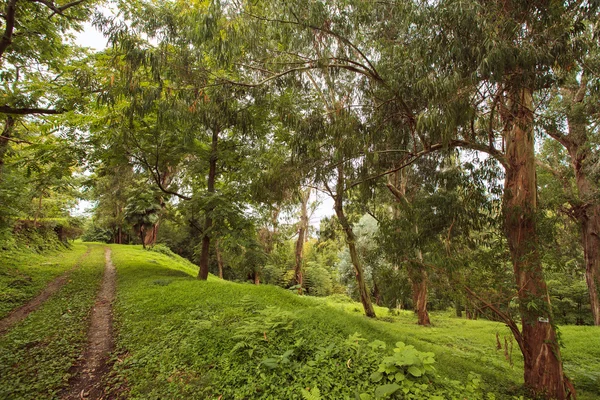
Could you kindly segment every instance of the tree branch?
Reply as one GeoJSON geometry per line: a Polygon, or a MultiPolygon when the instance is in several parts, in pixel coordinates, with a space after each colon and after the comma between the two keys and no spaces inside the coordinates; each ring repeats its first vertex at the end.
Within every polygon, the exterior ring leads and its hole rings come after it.
{"type": "Polygon", "coordinates": [[[355,182],[350,185],[349,188],[355,187],[365,182],[380,178],[403,169],[409,166],[415,162],[420,158],[433,152],[447,148],[463,148],[485,152],[497,160],[507,169],[508,163],[503,153],[492,147],[460,140],[451,140],[448,144],[440,143],[433,144],[416,153],[410,153],[404,158],[403,163],[398,166],[375,175],[355,182]]]}
{"type": "Polygon", "coordinates": [[[513,334],[523,354],[527,353],[523,342],[523,338],[518,326],[512,318],[508,315],[500,310],[491,303],[486,301],[479,296],[472,290],[467,286],[463,284],[463,288],[467,291],[469,295],[473,297],[482,303],[491,310],[499,317],[500,317],[509,328],[513,334]]]}
{"type": "Polygon", "coordinates": [[[33,143],[29,141],[18,139],[13,139],[13,138],[1,135],[0,134],[0,139],[8,141],[11,141],[17,144],[27,144],[32,145],[33,143]]]}
{"type": "Polygon", "coordinates": [[[64,110],[49,109],[39,108],[14,108],[7,105],[0,105],[0,113],[16,115],[24,115],[41,114],[52,115],[61,114],[65,112],[64,110]]]}
{"type": "Polygon", "coordinates": [[[4,53],[7,49],[12,43],[12,38],[15,25],[16,3],[17,0],[9,0],[6,6],[4,14],[6,22],[5,30],[3,35],[0,39],[0,61],[2,58],[4,53]]]}
{"type": "Polygon", "coordinates": [[[64,16],[63,12],[88,0],[76,0],[58,7],[53,1],[43,0],[30,0],[31,2],[43,4],[54,12],[50,16],[51,19],[55,14],[60,14],[58,15],[64,16]]]}

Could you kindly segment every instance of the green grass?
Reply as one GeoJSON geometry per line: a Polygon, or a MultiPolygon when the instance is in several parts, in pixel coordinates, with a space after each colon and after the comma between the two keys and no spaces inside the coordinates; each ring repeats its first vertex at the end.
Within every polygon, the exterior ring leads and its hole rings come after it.
{"type": "MultiPolygon", "coordinates": [[[[465,382],[470,371],[480,374],[486,390],[496,393],[498,399],[522,395],[522,358],[515,342],[512,353],[513,366],[505,359],[504,350],[496,350],[496,332],[504,345],[504,337],[510,338],[508,329],[500,323],[458,319],[444,313],[432,313],[433,328],[419,327],[410,311],[391,317],[386,309],[376,309],[381,320],[372,321],[362,316],[360,304],[319,298],[301,297],[279,288],[227,282],[211,277],[205,282],[195,280],[196,268],[180,259],[125,246],[113,246],[113,259],[118,272],[117,301],[115,311],[119,357],[114,367],[112,381],[122,396],[134,399],[157,399],[184,398],[195,399],[272,398],[302,398],[300,388],[319,386],[325,398],[355,398],[352,390],[365,391],[373,361],[369,356],[348,348],[347,336],[358,333],[369,341],[382,340],[390,346],[399,341],[414,345],[418,350],[435,352],[440,376],[465,382]],[[266,368],[265,359],[276,366],[266,368]],[[231,350],[241,346],[240,352],[231,350]]],[[[592,399],[600,397],[600,337],[594,327],[569,327],[560,329],[566,346],[563,350],[566,370],[578,389],[580,399],[592,399]]]]}
{"type": "MultiPolygon", "coordinates": [[[[517,345],[513,344],[512,365],[505,359],[504,350],[496,350],[496,332],[504,345],[504,337],[510,338],[507,328],[500,323],[459,319],[448,313],[432,313],[433,327],[418,327],[411,311],[390,315],[387,309],[377,308],[378,321],[363,317],[361,305],[340,297],[324,298],[303,297],[276,287],[225,282],[211,276],[208,282],[196,281],[197,266],[171,254],[145,251],[138,247],[111,245],[118,283],[114,314],[117,345],[113,369],[108,381],[117,396],[134,399],[219,399],[303,399],[302,389],[319,387],[323,398],[355,400],[355,393],[372,392],[376,385],[368,378],[398,341],[413,345],[419,350],[434,353],[439,377],[432,390],[453,386],[447,379],[462,381],[458,391],[465,390],[469,372],[481,375],[484,391],[495,393],[498,399],[522,395],[522,360],[517,345]],[[385,342],[388,350],[372,350],[365,344],[377,340],[385,342]]],[[[92,253],[81,261],[81,268],[74,271],[68,283],[39,309],[0,338],[0,399],[56,399],[70,378],[70,369],[85,346],[89,314],[99,286],[104,263],[103,246],[92,245],[92,253]]],[[[600,398],[600,336],[594,327],[561,326],[565,369],[576,385],[580,400],[600,398]]],[[[22,298],[34,296],[46,282],[74,266],[89,244],[77,244],[73,250],[47,256],[32,256],[10,259],[11,269],[28,275],[36,285],[27,285],[22,298]]],[[[459,397],[472,399],[468,394],[459,397]]]]}
{"type": "MultiPolygon", "coordinates": [[[[90,254],[81,261],[81,267],[73,272],[68,282],[63,287],[38,309],[0,338],[0,398],[13,400],[22,399],[55,399],[68,382],[69,370],[81,353],[87,340],[87,328],[90,314],[102,276],[104,264],[104,251],[102,246],[93,246],[90,254]]],[[[80,244],[72,252],[66,252],[62,257],[57,254],[49,256],[46,260],[59,263],[65,269],[69,269],[88,247],[80,244]]],[[[48,280],[49,274],[38,274],[38,269],[23,265],[17,267],[35,276],[41,281],[41,276],[48,280]]],[[[53,271],[58,273],[59,267],[53,271]]],[[[43,260],[36,257],[36,261],[43,260]]]]}
{"type": "Polygon", "coordinates": [[[41,292],[48,282],[74,267],[87,249],[86,245],[79,243],[73,245],[71,249],[65,249],[47,254],[39,254],[32,251],[20,250],[14,250],[0,253],[0,318],[4,317],[12,310],[24,304],[41,292]]]}

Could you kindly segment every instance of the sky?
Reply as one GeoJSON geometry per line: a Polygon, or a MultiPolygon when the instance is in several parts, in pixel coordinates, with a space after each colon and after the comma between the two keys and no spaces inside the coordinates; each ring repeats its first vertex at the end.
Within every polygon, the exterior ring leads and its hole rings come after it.
{"type": "MultiPolygon", "coordinates": [[[[107,46],[107,41],[106,37],[88,22],[84,24],[84,30],[76,35],[76,43],[81,46],[88,47],[97,51],[105,49],[107,46]]],[[[334,214],[333,206],[334,202],[330,197],[321,193],[316,195],[313,193],[311,201],[317,201],[319,204],[310,218],[310,224],[314,227],[318,229],[321,219],[330,216],[334,214]]],[[[74,212],[76,215],[85,215],[92,205],[89,201],[81,201],[74,212]]]]}

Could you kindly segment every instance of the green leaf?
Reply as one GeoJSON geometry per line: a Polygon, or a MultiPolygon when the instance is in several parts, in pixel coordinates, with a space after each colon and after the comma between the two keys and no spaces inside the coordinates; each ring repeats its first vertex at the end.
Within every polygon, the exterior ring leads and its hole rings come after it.
{"type": "Polygon", "coordinates": [[[273,369],[277,368],[278,364],[277,359],[271,358],[267,358],[262,361],[262,364],[268,368],[273,369]]]}
{"type": "Polygon", "coordinates": [[[373,373],[372,373],[370,377],[370,380],[374,382],[379,382],[383,378],[383,374],[381,372],[377,371],[373,373]]]}
{"type": "Polygon", "coordinates": [[[376,398],[383,398],[390,395],[394,393],[401,388],[400,386],[394,383],[395,384],[388,384],[380,386],[376,388],[375,393],[376,398]]]}
{"type": "Polygon", "coordinates": [[[412,375],[416,377],[419,377],[423,375],[423,371],[419,368],[415,366],[412,366],[408,368],[408,372],[412,375]]]}

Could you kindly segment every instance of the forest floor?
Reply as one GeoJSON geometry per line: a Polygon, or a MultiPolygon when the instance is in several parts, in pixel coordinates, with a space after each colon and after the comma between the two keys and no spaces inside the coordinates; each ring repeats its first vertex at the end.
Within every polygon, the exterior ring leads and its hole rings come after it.
{"type": "MultiPolygon", "coordinates": [[[[493,393],[496,399],[522,397],[522,358],[506,327],[497,322],[465,320],[444,312],[432,312],[432,327],[417,327],[415,316],[410,312],[377,308],[378,320],[363,317],[360,305],[342,296],[326,298],[302,297],[281,288],[228,282],[211,276],[207,282],[195,280],[196,267],[177,256],[146,251],[134,246],[75,244],[71,250],[43,256],[20,254],[0,255],[0,321],[33,299],[59,277],[68,276],[52,293],[20,320],[12,323],[0,337],[0,399],[122,398],[141,399],[306,399],[313,398],[352,399],[376,386],[371,378],[373,370],[400,340],[418,350],[435,354],[438,384],[477,387],[477,393],[493,393]]],[[[576,386],[579,399],[600,399],[600,335],[595,327],[560,326],[565,370],[576,386]]]]}

